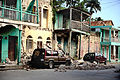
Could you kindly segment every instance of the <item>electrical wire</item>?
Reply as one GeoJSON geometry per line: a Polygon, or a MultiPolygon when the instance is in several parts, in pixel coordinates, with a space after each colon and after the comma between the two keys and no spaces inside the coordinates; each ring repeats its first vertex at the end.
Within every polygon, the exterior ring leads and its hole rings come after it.
{"type": "Polygon", "coordinates": [[[115,3],[120,2],[120,0],[117,0],[115,1],[114,1],[103,3],[100,4],[106,4],[115,3]]]}

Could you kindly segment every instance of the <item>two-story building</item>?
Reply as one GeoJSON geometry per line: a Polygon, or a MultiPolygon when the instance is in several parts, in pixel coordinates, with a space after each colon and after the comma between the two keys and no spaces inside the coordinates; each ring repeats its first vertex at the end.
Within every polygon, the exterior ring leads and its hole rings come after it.
{"type": "Polygon", "coordinates": [[[56,20],[54,27],[54,38],[56,45],[55,49],[57,49],[57,45],[58,46],[63,49],[66,53],[69,53],[71,57],[79,57],[80,59],[81,54],[80,54],[82,50],[81,51],[81,46],[84,46],[86,49],[88,53],[89,47],[89,39],[90,25],[89,23],[85,23],[85,22],[90,20],[90,14],[88,12],[78,9],[73,8],[69,8],[67,9],[61,10],[57,12],[55,16],[56,20]],[[82,45],[81,44],[81,39],[84,37],[86,37],[87,41],[85,42],[88,44],[82,45]]]}
{"type": "Polygon", "coordinates": [[[22,5],[22,0],[0,0],[0,62],[6,62],[6,58],[8,58],[12,61],[17,61],[19,64],[21,57],[21,47],[22,30],[23,26],[39,26],[39,22],[38,7],[38,0],[36,0],[36,9],[37,9],[35,13],[31,12],[33,2],[35,2],[35,0],[31,1],[28,8],[26,9],[28,10],[23,10],[22,5]],[[33,17],[35,18],[32,18],[33,17]]]}
{"type": "MultiPolygon", "coordinates": [[[[52,47],[52,34],[53,30],[52,19],[52,8],[50,4],[50,0],[38,0],[38,10],[39,20],[38,18],[39,22],[39,26],[34,25],[28,26],[30,25],[24,25],[22,29],[23,30],[22,33],[22,52],[26,52],[28,55],[28,53],[32,53],[34,49],[38,47],[41,48],[46,48],[46,45],[50,47],[52,47]]],[[[22,5],[22,6],[24,10],[28,10],[30,5],[32,5],[32,9],[30,8],[32,13],[35,13],[37,11],[36,0],[35,1],[33,4],[30,4],[32,0],[23,0],[22,5]]],[[[29,20],[30,21],[37,21],[37,19],[33,16],[32,18],[30,15],[29,20]]]]}
{"type": "Polygon", "coordinates": [[[101,21],[91,22],[91,26],[92,24],[91,29],[91,30],[95,30],[99,32],[100,32],[100,44],[101,48],[100,49],[102,50],[100,50],[102,54],[106,57],[109,62],[113,62],[117,61],[120,62],[120,28],[115,27],[114,28],[113,23],[110,19],[109,21],[101,21]]]}
{"type": "Polygon", "coordinates": [[[0,62],[6,62],[6,58],[9,58],[11,62],[12,61],[16,61],[20,62],[21,56],[21,52],[32,53],[33,50],[38,47],[41,48],[46,48],[46,45],[50,47],[52,46],[52,33],[53,29],[52,20],[52,9],[50,5],[50,0],[11,0],[0,0],[0,62]]]}

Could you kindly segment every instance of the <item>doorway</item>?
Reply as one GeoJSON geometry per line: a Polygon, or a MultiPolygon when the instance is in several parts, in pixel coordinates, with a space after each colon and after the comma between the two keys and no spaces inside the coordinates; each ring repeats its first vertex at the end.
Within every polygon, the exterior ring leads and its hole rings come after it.
{"type": "Polygon", "coordinates": [[[15,61],[17,57],[17,53],[16,55],[17,51],[17,41],[18,37],[13,36],[9,36],[9,44],[8,49],[9,47],[8,52],[8,57],[11,61],[15,61]]]}

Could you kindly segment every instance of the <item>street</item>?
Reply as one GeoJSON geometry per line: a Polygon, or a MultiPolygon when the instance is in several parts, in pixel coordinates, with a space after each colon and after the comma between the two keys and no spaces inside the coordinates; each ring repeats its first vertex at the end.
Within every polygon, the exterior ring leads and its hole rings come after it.
{"type": "Polygon", "coordinates": [[[0,73],[0,80],[120,80],[120,75],[119,73],[115,73],[115,71],[114,73],[115,69],[99,70],[67,70],[67,72],[55,72],[54,69],[35,69],[37,70],[32,70],[28,71],[24,70],[18,70],[2,71],[0,73]]]}

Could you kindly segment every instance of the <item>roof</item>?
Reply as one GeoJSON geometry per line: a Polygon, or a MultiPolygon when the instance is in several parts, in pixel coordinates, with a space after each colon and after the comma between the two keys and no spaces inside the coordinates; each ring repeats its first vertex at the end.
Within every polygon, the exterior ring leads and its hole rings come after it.
{"type": "Polygon", "coordinates": [[[113,22],[111,21],[113,20],[108,20],[104,21],[93,21],[91,22],[91,26],[114,26],[113,22]]]}

